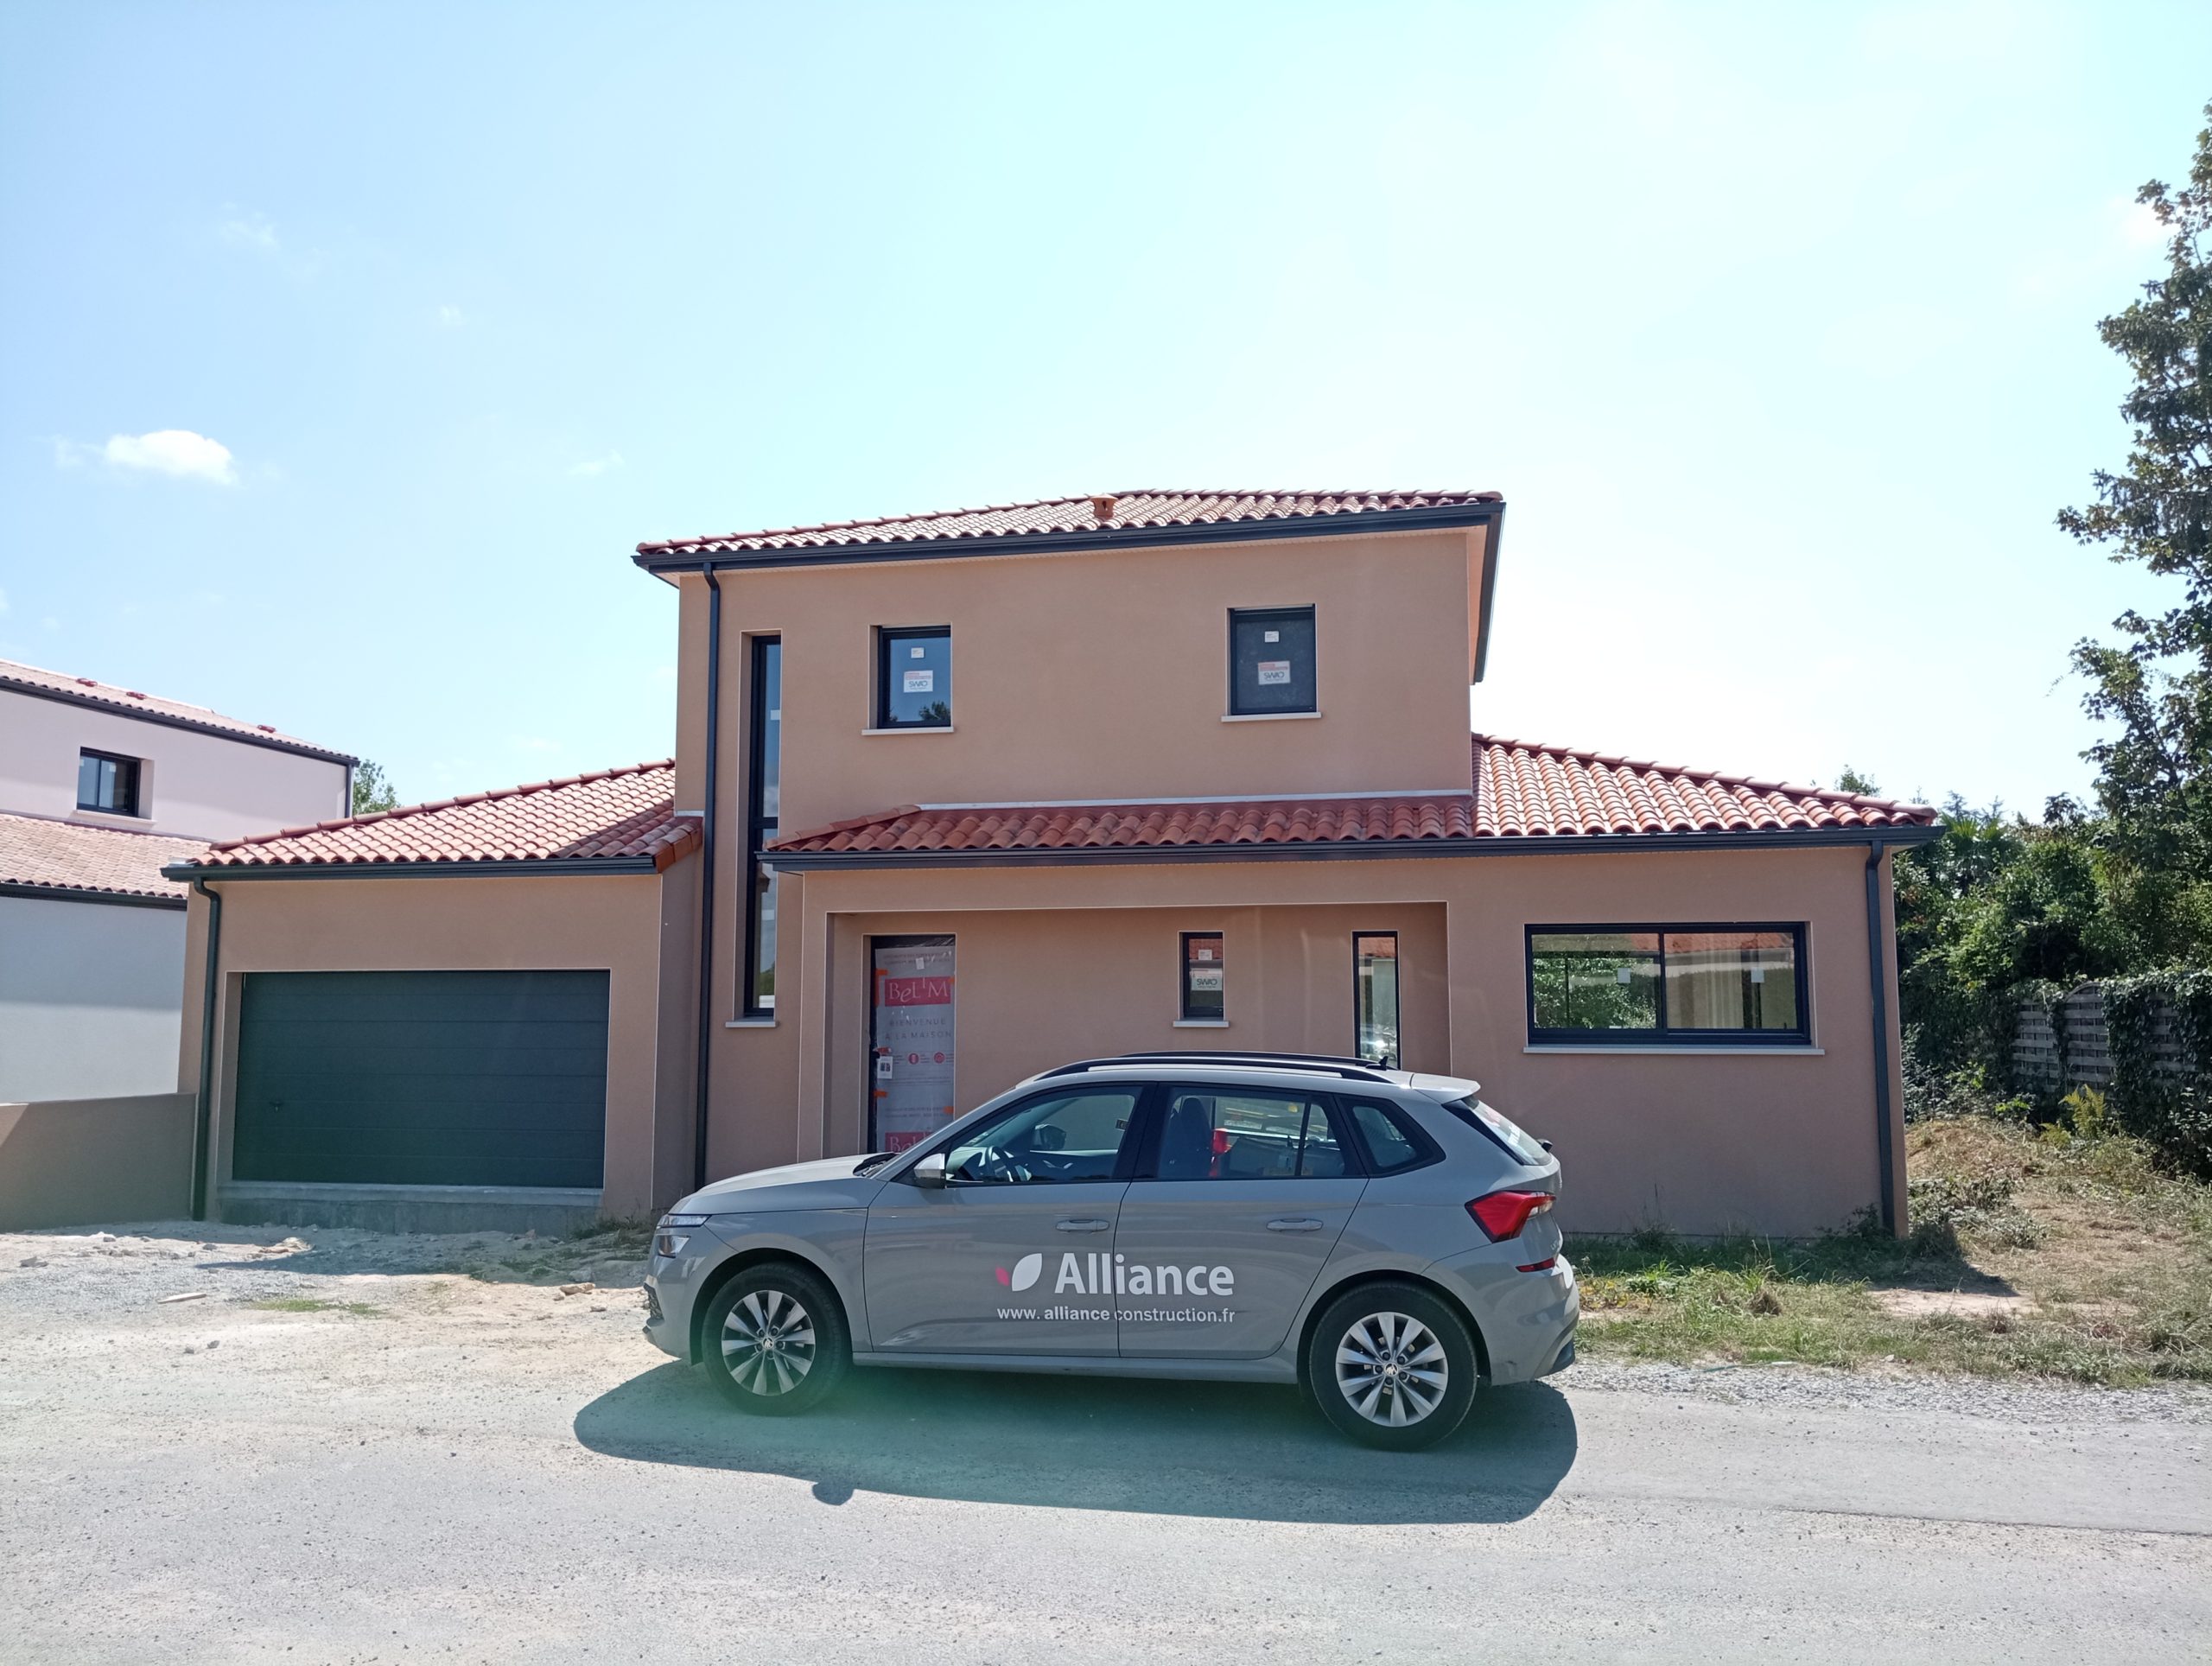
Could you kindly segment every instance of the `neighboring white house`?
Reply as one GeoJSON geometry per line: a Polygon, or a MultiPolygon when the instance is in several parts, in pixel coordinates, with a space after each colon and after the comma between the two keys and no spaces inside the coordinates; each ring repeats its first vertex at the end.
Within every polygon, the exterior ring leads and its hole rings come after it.
{"type": "Polygon", "coordinates": [[[354,759],[200,707],[0,659],[0,1103],[167,1093],[175,1088],[185,939],[185,887],[161,877],[163,864],[189,858],[212,842],[348,815],[354,759]]]}

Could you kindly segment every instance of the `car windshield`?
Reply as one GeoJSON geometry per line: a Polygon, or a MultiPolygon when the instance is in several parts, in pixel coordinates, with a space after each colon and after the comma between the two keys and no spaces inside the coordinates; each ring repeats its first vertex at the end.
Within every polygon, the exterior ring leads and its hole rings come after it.
{"type": "Polygon", "coordinates": [[[1445,1102],[1445,1108],[1462,1121],[1488,1135],[1519,1162],[1530,1167],[1541,1167],[1548,1160],[1543,1146],[1500,1112],[1481,1102],[1470,1099],[1457,1099],[1445,1102]]]}

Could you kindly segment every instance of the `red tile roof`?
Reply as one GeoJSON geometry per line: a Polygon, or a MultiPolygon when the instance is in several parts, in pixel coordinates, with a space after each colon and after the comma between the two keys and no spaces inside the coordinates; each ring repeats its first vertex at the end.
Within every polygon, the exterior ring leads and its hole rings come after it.
{"type": "Polygon", "coordinates": [[[197,729],[348,765],[359,761],[352,755],[323,748],[281,733],[270,726],[232,718],[204,708],[79,677],[0,659],[0,690],[10,688],[48,697],[56,697],[143,717],[172,726],[197,729]]]}
{"type": "Polygon", "coordinates": [[[195,859],[207,847],[201,841],[0,812],[0,885],[64,892],[90,892],[121,896],[185,900],[187,886],[161,876],[163,865],[195,859]]]}
{"type": "Polygon", "coordinates": [[[673,804],[674,767],[664,760],[457,798],[218,843],[208,849],[204,865],[212,869],[362,864],[530,862],[650,857],[655,869],[664,869],[701,843],[698,817],[676,814],[673,804]]]}
{"type": "Polygon", "coordinates": [[[1853,829],[1934,824],[1938,813],[1927,806],[1562,747],[1478,735],[1473,740],[1478,836],[1682,833],[1853,829]]]}
{"type": "Polygon", "coordinates": [[[1371,491],[1145,490],[1081,496],[904,516],[643,543],[636,546],[640,557],[803,551],[841,547],[939,542],[1014,540],[1069,534],[1185,527],[1211,524],[1301,520],[1342,516],[1360,516],[1502,503],[1498,492],[1456,490],[1371,491]]]}
{"type": "Polygon", "coordinates": [[[1933,824],[1936,813],[1927,807],[1476,735],[1471,793],[1365,798],[1294,798],[1221,804],[1176,803],[939,809],[906,807],[786,837],[770,847],[772,853],[802,855],[929,853],[1017,849],[1077,850],[1316,844],[1400,844],[1535,837],[1870,829],[1933,824]]]}

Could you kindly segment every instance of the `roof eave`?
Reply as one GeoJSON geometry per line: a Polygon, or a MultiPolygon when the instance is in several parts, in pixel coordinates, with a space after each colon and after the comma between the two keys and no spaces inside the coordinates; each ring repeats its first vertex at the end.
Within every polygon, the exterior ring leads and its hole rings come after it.
{"type": "Polygon", "coordinates": [[[1079,553],[1108,550],[1278,540],[1293,537],[1344,537],[1370,533],[1454,530],[1501,520],[1507,504],[1501,499],[1402,509],[1048,532],[1011,532],[959,537],[883,539],[767,550],[667,550],[640,544],[632,558],[641,569],[660,575],[685,572],[966,558],[1002,555],[1079,553]]]}
{"type": "Polygon", "coordinates": [[[282,879],[356,879],[538,876],[551,874],[580,877],[655,874],[660,870],[653,853],[613,857],[563,857],[494,859],[471,861],[408,861],[229,864],[175,863],[162,868],[162,876],[178,881],[282,879]]]}
{"type": "Polygon", "coordinates": [[[1573,855],[1726,849],[1792,849],[1878,844],[1900,848],[1922,844],[1942,836],[1941,825],[1907,823],[1885,827],[1585,835],[1503,836],[1416,840],[1313,841],[1271,844],[1181,845],[1076,848],[990,848],[954,850],[796,852],[763,851],[763,861],[779,870],[797,871],[897,868],[1151,864],[1340,860],[1427,860],[1477,856],[1573,855]]]}
{"type": "Polygon", "coordinates": [[[178,910],[187,906],[186,897],[111,890],[92,887],[53,885],[0,880],[0,897],[40,900],[159,908],[178,910]]]}
{"type": "Polygon", "coordinates": [[[219,739],[353,767],[359,765],[360,759],[280,735],[249,732],[167,712],[138,709],[88,694],[49,687],[0,674],[0,690],[86,707],[129,719],[206,734],[219,739]]]}

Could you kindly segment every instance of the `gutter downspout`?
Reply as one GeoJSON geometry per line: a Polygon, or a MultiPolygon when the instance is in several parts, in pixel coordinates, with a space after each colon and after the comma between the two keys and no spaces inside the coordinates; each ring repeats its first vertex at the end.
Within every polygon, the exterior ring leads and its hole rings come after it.
{"type": "Polygon", "coordinates": [[[1898,1230],[1894,1198],[1895,1155],[1892,1138],[1886,982],[1887,958],[1881,923],[1879,878],[1882,861],[1888,847],[1878,840],[1872,843],[1865,868],[1865,884],[1875,1085],[1878,1156],[1880,1189],[1879,1208],[1882,1228],[1894,1236],[1898,1230]]]}
{"type": "Polygon", "coordinates": [[[711,564],[700,569],[710,592],[708,645],[706,751],[701,889],[701,931],[697,1023],[693,1190],[707,1185],[710,1056],[714,1006],[712,984],[715,923],[715,881],[716,877],[721,601],[720,584],[711,564]]]}
{"type": "Polygon", "coordinates": [[[206,1220],[214,1072],[214,1044],[218,1000],[222,897],[208,887],[202,878],[194,877],[191,890],[207,900],[209,908],[203,987],[202,1019],[190,1199],[192,1220],[206,1220]]]}

